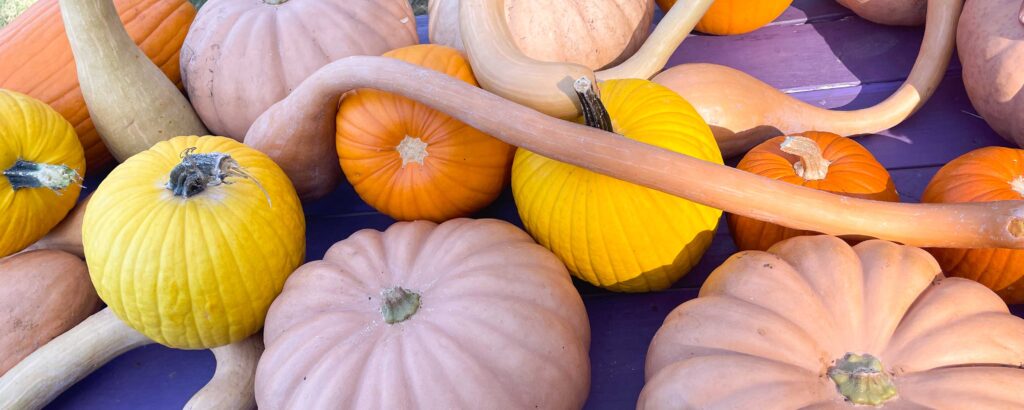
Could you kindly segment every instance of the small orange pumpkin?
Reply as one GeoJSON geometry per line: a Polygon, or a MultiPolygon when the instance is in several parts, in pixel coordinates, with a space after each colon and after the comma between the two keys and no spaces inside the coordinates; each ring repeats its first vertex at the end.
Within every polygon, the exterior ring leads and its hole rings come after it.
{"type": "MultiPolygon", "coordinates": [[[[343,98],[337,117],[337,147],[341,167],[348,180],[362,199],[379,211],[399,220],[423,219],[438,222],[470,214],[491,203],[500,193],[508,176],[513,147],[423,104],[397,95],[370,89],[359,89],[343,98]]],[[[457,50],[437,45],[417,45],[397,49],[383,55],[439,71],[477,86],[469,64],[457,50]]]]}
{"type": "MultiPolygon", "coordinates": [[[[1015,200],[1024,199],[1024,150],[1001,147],[986,147],[969,152],[943,166],[932,179],[922,195],[922,203],[952,203],[1015,200]]],[[[947,275],[963,277],[977,281],[995,291],[1009,304],[1024,303],[1024,251],[1005,249],[937,249],[928,249],[936,258],[947,275]]]]}
{"type": "MultiPolygon", "coordinates": [[[[848,196],[885,201],[898,202],[899,197],[889,173],[865,148],[852,139],[825,132],[806,132],[792,136],[781,136],[768,140],[749,151],[737,166],[738,169],[781,181],[848,196]]],[[[766,250],[776,243],[792,237],[813,234],[809,231],[796,230],[751,218],[728,213],[727,220],[735,242],[740,250],[766,250]]]]}
{"type": "MultiPolygon", "coordinates": [[[[781,15],[791,4],[793,0],[716,0],[711,6],[694,29],[703,33],[719,35],[736,35],[751,32],[771,22],[781,15]]],[[[666,12],[675,4],[677,0],[657,0],[658,5],[666,12]]]]}

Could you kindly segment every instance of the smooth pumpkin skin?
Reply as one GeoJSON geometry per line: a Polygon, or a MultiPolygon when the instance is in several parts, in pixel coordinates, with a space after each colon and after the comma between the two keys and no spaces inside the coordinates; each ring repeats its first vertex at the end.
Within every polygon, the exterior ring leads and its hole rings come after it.
{"type": "Polygon", "coordinates": [[[378,55],[393,49],[418,43],[415,18],[407,0],[289,0],[277,5],[269,4],[262,0],[217,0],[203,6],[185,40],[181,57],[182,78],[194,108],[211,133],[242,140],[253,121],[269,107],[286,96],[308,76],[327,63],[352,55],[378,55]]]}
{"type": "Polygon", "coordinates": [[[93,288],[84,261],[70,254],[54,250],[38,250],[0,259],[0,322],[0,376],[38,348],[73,327],[92,314],[100,307],[100,302],[93,288]]]}
{"type": "Polygon", "coordinates": [[[261,409],[305,409],[338,407],[377,409],[439,408],[529,408],[560,409],[581,408],[587,398],[590,380],[590,328],[584,305],[563,265],[550,252],[535,243],[525,232],[507,222],[490,219],[454,219],[438,225],[427,221],[397,222],[383,232],[364,229],[330,247],[323,259],[302,265],[287,281],[284,291],[271,307],[264,332],[265,350],[256,373],[256,400],[261,409]],[[389,325],[382,315],[382,291],[398,286],[421,295],[419,309],[405,320],[389,325]]]}
{"type": "MultiPolygon", "coordinates": [[[[709,245],[721,214],[719,210],[544,157],[520,148],[516,153],[512,171],[512,190],[519,214],[527,230],[543,245],[560,257],[574,275],[597,286],[616,291],[641,292],[664,289],[684,275],[700,258],[709,245]]],[[[629,138],[721,165],[722,158],[708,126],[687,102],[667,88],[645,80],[613,80],[600,84],[601,97],[612,120],[614,131],[629,138]]]]}
{"type": "MultiPolygon", "coordinates": [[[[54,108],[72,124],[85,150],[90,170],[108,164],[112,157],[103,144],[91,121],[79,85],[74,59],[61,17],[57,0],[40,0],[0,32],[0,87],[24,93],[40,100],[54,108]]],[[[113,0],[128,33],[138,46],[169,79],[180,86],[179,51],[196,13],[195,8],[185,0],[113,0]]]]}
{"type": "MultiPolygon", "coordinates": [[[[922,203],[949,203],[1018,200],[1024,199],[1024,150],[1001,147],[985,147],[967,153],[943,166],[934,176],[922,195],[922,203]]],[[[929,250],[937,259],[946,274],[978,281],[998,293],[1008,304],[1024,303],[1024,251],[998,248],[970,249],[935,248],[929,250]]]]}
{"type": "MultiPolygon", "coordinates": [[[[853,197],[883,201],[898,202],[899,197],[890,174],[872,155],[868,150],[852,139],[825,132],[804,132],[796,135],[813,140],[822,152],[822,157],[830,162],[825,179],[809,180],[797,174],[794,165],[801,160],[798,156],[781,151],[780,146],[786,140],[785,136],[773,138],[751,149],[737,165],[738,169],[784,182],[853,197]]],[[[814,234],[810,231],[792,229],[759,220],[729,213],[726,218],[738,250],[766,250],[776,243],[792,237],[814,234]]]]}
{"type": "MultiPolygon", "coordinates": [[[[500,193],[508,177],[513,150],[511,146],[423,104],[400,96],[371,89],[360,89],[347,94],[342,101],[337,117],[337,148],[342,170],[360,197],[370,205],[397,220],[412,220],[423,219],[437,222],[468,215],[490,204],[500,193]],[[412,147],[415,152],[401,154],[408,147],[412,147]],[[421,151],[425,151],[425,157],[419,158],[421,151]]],[[[471,84],[477,85],[468,62],[456,49],[438,45],[416,45],[391,51],[383,55],[442,72],[471,84]]]]}
{"type": "MultiPolygon", "coordinates": [[[[748,33],[764,26],[773,21],[783,13],[791,4],[793,0],[716,0],[707,11],[695,28],[702,33],[720,35],[735,35],[748,33]]],[[[658,5],[666,12],[675,4],[677,0],[657,0],[658,5]]]]}
{"type": "MultiPolygon", "coordinates": [[[[82,176],[85,171],[85,160],[83,150],[71,124],[49,106],[31,97],[12,91],[0,89],[0,172],[10,169],[19,159],[43,164],[66,165],[82,176]]],[[[61,221],[76,203],[81,187],[76,181],[58,192],[45,187],[15,189],[7,177],[0,173],[0,233],[0,258],[20,251],[42,237],[61,221]]]]}
{"type": "Polygon", "coordinates": [[[229,138],[187,136],[173,138],[132,157],[111,172],[92,195],[83,222],[83,245],[92,280],[100,297],[128,325],[157,342],[174,348],[195,349],[222,346],[248,337],[261,327],[270,304],[280,291],[288,275],[304,261],[305,223],[300,203],[291,184],[279,167],[263,154],[229,138]],[[252,181],[236,178],[186,199],[172,194],[166,187],[170,171],[181,162],[182,153],[193,146],[197,153],[219,152],[229,154],[266,190],[266,194],[252,181]]]}
{"type": "Polygon", "coordinates": [[[776,244],[768,252],[752,251],[736,253],[713,272],[701,288],[699,297],[682,304],[670,313],[648,349],[645,373],[646,382],[637,409],[724,408],[832,409],[837,408],[864,408],[845,401],[826,371],[848,352],[875,355],[894,381],[898,394],[881,408],[1024,408],[1024,368],[1024,320],[1013,316],[997,295],[979,284],[959,278],[943,278],[938,264],[925,250],[872,239],[852,247],[836,236],[800,236],[776,244]]]}

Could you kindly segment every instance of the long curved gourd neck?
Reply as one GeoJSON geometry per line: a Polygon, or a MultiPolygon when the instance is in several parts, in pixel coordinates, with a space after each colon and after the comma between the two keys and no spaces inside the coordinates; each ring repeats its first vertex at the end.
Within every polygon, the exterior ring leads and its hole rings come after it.
{"type": "Polygon", "coordinates": [[[801,104],[808,129],[824,130],[842,135],[852,135],[878,132],[894,127],[916,112],[933,94],[946,73],[952,54],[956,39],[956,31],[964,0],[929,0],[927,7],[927,16],[924,36],[918,56],[907,79],[895,92],[883,101],[871,107],[849,111],[829,110],[807,104],[801,104]]]}
{"type": "Polygon", "coordinates": [[[577,117],[580,113],[572,83],[581,76],[592,79],[649,78],[662,69],[670,56],[709,8],[713,0],[694,0],[671,8],[651,35],[636,53],[618,66],[595,73],[587,67],[577,64],[538,61],[523,54],[515,44],[504,16],[504,0],[461,0],[459,22],[465,48],[476,78],[482,87],[498,95],[556,117],[568,119],[577,117]]]}
{"type": "MultiPolygon", "coordinates": [[[[727,211],[791,227],[837,235],[857,234],[923,247],[987,247],[1024,248],[1024,202],[1012,201],[989,203],[927,204],[903,204],[844,197],[755,175],[729,167],[697,159],[584,125],[552,118],[538,111],[516,104],[441,73],[389,58],[357,56],[341,59],[325,66],[310,76],[288,96],[260,116],[249,130],[245,141],[273,141],[277,145],[312,147],[334,141],[334,122],[321,120],[336,118],[339,97],[344,93],[357,88],[372,88],[414,99],[506,142],[550,158],[727,211]]],[[[337,160],[325,154],[319,163],[307,158],[285,169],[293,180],[337,166],[337,160]]],[[[276,160],[273,150],[263,151],[276,160]]]]}

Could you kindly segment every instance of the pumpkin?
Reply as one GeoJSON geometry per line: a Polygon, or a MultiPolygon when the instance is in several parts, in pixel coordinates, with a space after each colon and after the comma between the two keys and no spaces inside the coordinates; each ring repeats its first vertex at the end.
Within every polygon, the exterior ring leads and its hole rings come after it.
{"type": "MultiPolygon", "coordinates": [[[[737,165],[738,169],[793,184],[853,197],[883,201],[898,202],[899,198],[894,183],[887,170],[862,146],[853,140],[825,132],[807,132],[796,135],[775,137],[750,150],[737,165]]],[[[792,237],[812,234],[813,232],[790,229],[779,225],[752,218],[731,214],[726,217],[738,250],[766,250],[776,243],[792,237]]]]}
{"type": "MultiPolygon", "coordinates": [[[[716,0],[694,28],[703,33],[719,35],[735,35],[748,33],[768,24],[781,15],[791,4],[793,0],[716,0]]],[[[662,10],[668,11],[675,4],[677,0],[656,0],[662,10]]]]}
{"type": "Polygon", "coordinates": [[[353,56],[330,63],[306,79],[298,89],[259,117],[245,138],[274,143],[265,153],[280,164],[290,178],[312,190],[325,189],[324,179],[317,174],[338,167],[334,146],[338,97],[358,88],[372,88],[413,99],[507,143],[546,157],[733,213],[765,220],[795,229],[810,230],[831,234],[869,236],[924,247],[989,247],[1024,248],[1024,202],[930,205],[893,203],[852,198],[777,181],[654,146],[593,127],[553,118],[530,108],[512,102],[447,75],[392,58],[353,56]],[[305,155],[291,156],[300,150],[287,147],[301,147],[305,155]]]}
{"type": "Polygon", "coordinates": [[[60,251],[40,250],[0,259],[0,312],[5,312],[0,317],[0,376],[39,347],[73,327],[99,309],[99,300],[91,284],[85,263],[76,257],[60,251]]]}
{"type": "Polygon", "coordinates": [[[0,257],[17,252],[39,239],[60,222],[74,205],[81,188],[79,184],[85,169],[84,153],[71,124],[49,106],[28,96],[12,91],[0,89],[0,148],[0,233],[0,257]]]}
{"type": "Polygon", "coordinates": [[[838,3],[851,10],[864,19],[880,24],[906,26],[915,26],[923,24],[926,19],[926,10],[927,0],[838,0],[838,3]]]}
{"type": "MultiPolygon", "coordinates": [[[[40,0],[17,19],[0,31],[0,87],[28,94],[50,105],[72,124],[85,149],[89,167],[94,169],[107,163],[111,158],[94,127],[82,95],[70,45],[65,30],[57,0],[40,0]]],[[[129,36],[172,83],[180,83],[178,52],[196,11],[186,0],[115,0],[114,4],[129,36]]]]}
{"type": "MultiPolygon", "coordinates": [[[[337,117],[337,149],[342,170],[360,197],[371,206],[395,219],[404,220],[426,219],[438,222],[470,214],[491,203],[500,193],[507,178],[512,151],[512,147],[446,115],[407,98],[369,89],[361,89],[348,94],[342,101],[337,117]]],[[[477,85],[467,61],[455,49],[434,45],[417,45],[391,51],[383,55],[429,68],[453,76],[470,84],[477,85]]]]}
{"type": "Polygon", "coordinates": [[[800,101],[738,70],[714,64],[681,64],[668,69],[657,75],[654,80],[678,93],[693,105],[712,128],[726,158],[744,153],[757,144],[780,134],[791,134],[811,130],[823,130],[845,136],[875,133],[896,126],[917,111],[932,95],[945,75],[954,45],[957,24],[963,0],[928,0],[928,18],[921,48],[909,76],[895,92],[883,101],[871,107],[847,111],[829,110],[800,101]]]}
{"type": "Polygon", "coordinates": [[[260,408],[322,408],[343,405],[355,408],[481,408],[536,408],[565,409],[582,407],[589,391],[590,372],[589,359],[590,327],[584,306],[563,265],[516,226],[497,220],[454,219],[438,225],[428,221],[398,222],[383,232],[365,229],[333,245],[321,260],[308,263],[294,272],[268,314],[264,337],[267,349],[257,366],[256,397],[260,408]]]}
{"type": "MultiPolygon", "coordinates": [[[[922,203],[951,203],[1017,200],[1024,198],[1024,150],[999,147],[985,147],[967,153],[946,164],[935,174],[922,195],[922,203]]],[[[1024,252],[1010,249],[971,249],[937,248],[930,250],[947,274],[977,281],[995,291],[1009,303],[1024,303],[1024,252]]]]}
{"type": "Polygon", "coordinates": [[[803,236],[780,242],[766,252],[752,251],[736,253],[713,272],[701,288],[699,297],[682,304],[669,314],[648,348],[644,385],[637,409],[718,408],[860,408],[867,405],[889,408],[1024,408],[1024,368],[1024,320],[1013,316],[999,297],[979,284],[959,278],[944,278],[936,261],[924,250],[877,240],[866,241],[852,247],[834,236],[803,236]]]}
{"type": "MultiPolygon", "coordinates": [[[[575,276],[595,285],[616,291],[639,292],[666,289],[697,263],[711,242],[722,211],[674,196],[602,175],[521,149],[516,154],[512,170],[512,191],[523,225],[540,243],[554,252],[575,276]]],[[[612,126],[605,129],[634,140],[722,165],[722,159],[708,127],[690,105],[670,90],[645,80],[612,80],[601,84],[602,99],[612,126]]],[[[601,109],[597,99],[580,98],[585,113],[601,109]]],[[[588,118],[587,125],[600,127],[588,118]]],[[[583,91],[593,93],[588,86],[583,91]]]]}
{"type": "MultiPolygon", "coordinates": [[[[596,69],[621,62],[637,51],[649,34],[654,6],[650,0],[584,0],[551,2],[546,0],[505,0],[503,5],[505,20],[516,47],[529,57],[538,61],[569,62],[596,69]]],[[[432,43],[445,45],[464,51],[459,24],[459,14],[460,0],[429,0],[429,38],[432,43]]]]}
{"type": "Polygon", "coordinates": [[[351,55],[379,55],[392,49],[418,43],[414,16],[407,0],[290,1],[286,0],[221,0],[206,4],[200,11],[185,41],[181,55],[182,78],[191,101],[202,120],[213,133],[241,140],[255,118],[276,102],[286,96],[307,76],[329,62],[351,55]]]}
{"type": "Polygon", "coordinates": [[[1024,62],[1024,3],[1016,0],[990,0],[986,1],[969,1],[965,7],[957,32],[957,48],[962,67],[964,84],[969,98],[974,108],[997,133],[1007,140],[1015,143],[1019,146],[1024,146],[1024,94],[1024,70],[1020,70],[1024,62]]]}

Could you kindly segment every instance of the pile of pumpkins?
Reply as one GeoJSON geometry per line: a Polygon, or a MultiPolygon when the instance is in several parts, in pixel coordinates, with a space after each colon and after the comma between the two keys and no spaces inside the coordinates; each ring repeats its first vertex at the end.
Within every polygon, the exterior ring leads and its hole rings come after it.
{"type": "Polygon", "coordinates": [[[913,114],[932,96],[956,44],[972,104],[1001,136],[1024,145],[1024,6],[1017,0],[878,0],[838,0],[864,18],[885,25],[927,25],[920,55],[904,85],[877,106],[855,111],[830,111],[803,104],[737,70],[703,63],[661,69],[692,28],[715,36],[748,33],[779,17],[791,0],[657,0],[666,15],[652,32],[653,1],[431,0],[430,44],[418,45],[414,16],[406,0],[210,0],[199,11],[183,0],[41,0],[0,32],[0,313],[0,408],[40,408],[101,364],[132,348],[153,342],[180,349],[213,349],[219,364],[213,380],[190,401],[189,408],[416,408],[580,408],[588,397],[590,332],[586,311],[571,276],[616,292],[665,290],[689,271],[707,250],[723,211],[739,251],[713,272],[696,298],[672,311],[650,345],[639,408],[818,408],[861,405],[942,408],[1024,406],[1024,323],[1005,306],[1024,299],[1024,150],[990,147],[968,153],[941,168],[918,204],[901,204],[890,174],[851,136],[889,129],[913,114]],[[304,203],[334,192],[343,176],[366,203],[398,221],[384,231],[362,230],[334,244],[322,258],[306,264],[304,203]],[[494,201],[509,183],[525,230],[503,221],[467,218],[494,201]],[[86,199],[78,201],[85,172],[101,171],[113,160],[120,162],[86,199]],[[722,159],[743,155],[736,169],[722,159]]]}

